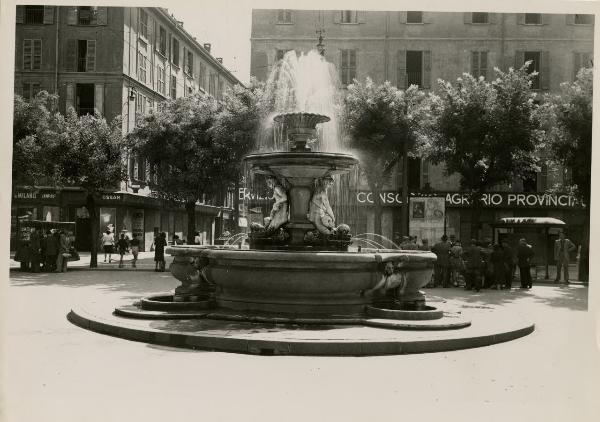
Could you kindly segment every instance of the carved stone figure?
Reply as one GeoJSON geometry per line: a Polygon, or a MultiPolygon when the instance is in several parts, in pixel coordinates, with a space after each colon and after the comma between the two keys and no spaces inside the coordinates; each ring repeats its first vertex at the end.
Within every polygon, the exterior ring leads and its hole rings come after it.
{"type": "Polygon", "coordinates": [[[399,298],[403,294],[407,284],[405,271],[402,270],[408,260],[408,257],[402,257],[400,261],[394,262],[386,262],[381,279],[379,281],[373,288],[365,290],[363,295],[370,296],[376,293],[384,295],[389,290],[394,290],[394,298],[399,298]]]}
{"type": "Polygon", "coordinates": [[[325,177],[317,182],[310,204],[308,216],[308,220],[312,222],[320,233],[328,235],[332,234],[335,228],[335,217],[328,199],[327,191],[333,184],[333,178],[329,177],[325,177]]]}
{"type": "Polygon", "coordinates": [[[288,200],[287,195],[284,189],[274,177],[267,177],[267,185],[273,189],[273,196],[271,199],[275,200],[269,217],[265,219],[265,227],[269,232],[274,231],[287,222],[289,218],[288,213],[288,200]]]}

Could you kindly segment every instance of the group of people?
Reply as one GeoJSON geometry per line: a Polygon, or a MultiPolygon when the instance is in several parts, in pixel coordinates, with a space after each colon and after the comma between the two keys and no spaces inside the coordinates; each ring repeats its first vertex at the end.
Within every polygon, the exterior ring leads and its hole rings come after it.
{"type": "Polygon", "coordinates": [[[20,261],[21,265],[21,270],[26,271],[38,272],[42,271],[47,272],[66,272],[68,259],[75,258],[77,254],[73,244],[73,234],[60,229],[56,229],[48,230],[45,234],[42,230],[32,227],[29,235],[29,239],[22,241],[16,253],[15,260],[20,261]]]}
{"type": "MultiPolygon", "coordinates": [[[[511,289],[516,268],[519,267],[520,287],[529,290],[532,286],[531,268],[533,264],[534,250],[524,237],[520,239],[516,251],[512,249],[506,240],[492,245],[490,241],[479,241],[473,238],[464,248],[459,240],[450,239],[445,235],[430,249],[438,257],[434,267],[433,287],[442,287],[459,286],[459,282],[464,279],[465,289],[478,291],[482,288],[503,289],[511,289]]],[[[554,245],[554,258],[557,264],[557,271],[556,282],[560,282],[561,274],[561,268],[564,272],[564,283],[569,284],[569,275],[568,270],[570,253],[575,250],[575,245],[561,232],[554,245]]]]}
{"type": "MultiPolygon", "coordinates": [[[[103,234],[101,240],[104,253],[104,261],[106,264],[108,256],[108,263],[112,263],[112,255],[115,251],[115,247],[120,257],[119,262],[119,268],[124,268],[124,256],[130,252],[133,254],[132,267],[136,268],[141,242],[139,237],[136,233],[131,240],[124,231],[120,234],[119,239],[115,241],[114,233],[108,228],[103,234]]],[[[165,232],[159,232],[155,238],[153,243],[154,251],[155,271],[160,272],[164,272],[166,266],[164,252],[167,245],[167,236],[165,232]]],[[[182,242],[177,235],[173,235],[173,244],[181,244],[182,242]]]]}

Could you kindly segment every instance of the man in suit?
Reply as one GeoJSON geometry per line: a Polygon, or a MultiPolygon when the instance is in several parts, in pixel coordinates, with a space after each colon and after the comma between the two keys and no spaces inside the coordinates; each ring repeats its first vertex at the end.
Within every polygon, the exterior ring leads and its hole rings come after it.
{"type": "Polygon", "coordinates": [[[521,288],[532,288],[532,282],[530,270],[534,253],[532,246],[527,243],[525,238],[520,239],[519,244],[517,251],[518,264],[520,272],[521,288]]]}
{"type": "Polygon", "coordinates": [[[565,236],[564,232],[559,232],[559,239],[555,241],[554,250],[554,258],[556,262],[557,268],[557,272],[555,282],[560,282],[561,267],[564,268],[564,274],[565,284],[569,284],[569,275],[568,271],[569,263],[569,259],[570,253],[576,249],[575,245],[568,239],[565,236]]]}
{"type": "Polygon", "coordinates": [[[446,235],[443,235],[440,242],[436,243],[431,250],[436,255],[437,259],[434,265],[434,288],[441,284],[443,288],[449,287],[450,263],[449,250],[450,252],[450,244],[446,235]]]}

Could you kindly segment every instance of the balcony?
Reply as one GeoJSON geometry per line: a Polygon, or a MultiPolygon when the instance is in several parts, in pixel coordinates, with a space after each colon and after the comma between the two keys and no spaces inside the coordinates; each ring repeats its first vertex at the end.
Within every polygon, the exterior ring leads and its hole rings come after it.
{"type": "Polygon", "coordinates": [[[422,72],[407,72],[406,75],[406,86],[408,87],[411,85],[416,85],[420,87],[423,85],[422,72]]]}

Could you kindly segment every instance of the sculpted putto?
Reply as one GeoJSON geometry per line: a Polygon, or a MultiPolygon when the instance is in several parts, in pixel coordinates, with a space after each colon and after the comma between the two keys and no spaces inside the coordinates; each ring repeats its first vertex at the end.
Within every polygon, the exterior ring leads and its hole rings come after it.
{"type": "Polygon", "coordinates": [[[271,199],[275,200],[269,218],[265,220],[265,228],[269,231],[273,231],[277,229],[288,221],[288,200],[287,195],[282,185],[278,182],[276,178],[271,176],[267,178],[266,184],[273,190],[273,196],[271,199]]]}

